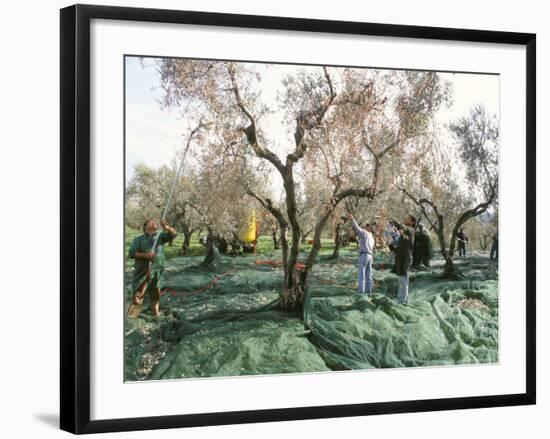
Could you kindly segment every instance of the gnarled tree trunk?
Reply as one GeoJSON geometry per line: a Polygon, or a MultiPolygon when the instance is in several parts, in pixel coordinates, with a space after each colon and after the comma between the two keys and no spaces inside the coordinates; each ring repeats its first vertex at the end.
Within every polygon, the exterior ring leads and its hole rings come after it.
{"type": "MultiPolygon", "coordinates": [[[[457,274],[455,268],[453,260],[453,253],[450,248],[448,250],[443,230],[443,228],[433,227],[434,230],[438,239],[440,247],[440,251],[443,257],[445,262],[444,269],[444,276],[454,277],[457,274]]],[[[453,244],[453,251],[454,249],[454,242],[453,244]]]]}
{"type": "Polygon", "coordinates": [[[297,265],[301,241],[301,228],[298,219],[295,185],[292,166],[286,166],[283,182],[286,194],[286,200],[287,214],[292,233],[290,249],[286,263],[283,261],[285,276],[285,282],[283,291],[281,295],[281,305],[283,309],[292,310],[297,310],[302,308],[304,297],[304,290],[305,284],[302,284],[297,265]]]}
{"type": "Polygon", "coordinates": [[[216,238],[211,228],[209,228],[208,233],[206,245],[207,249],[207,253],[202,263],[203,266],[207,268],[214,268],[219,258],[219,251],[216,244],[216,238]]]}
{"type": "Polygon", "coordinates": [[[342,225],[338,222],[335,226],[335,229],[334,234],[335,232],[334,241],[334,248],[333,252],[331,256],[332,259],[336,259],[339,258],[341,245],[342,243],[341,229],[342,225]]]}
{"type": "Polygon", "coordinates": [[[184,225],[182,228],[182,232],[184,236],[180,252],[181,255],[188,255],[190,252],[190,245],[192,234],[195,232],[188,225],[184,225]]]}

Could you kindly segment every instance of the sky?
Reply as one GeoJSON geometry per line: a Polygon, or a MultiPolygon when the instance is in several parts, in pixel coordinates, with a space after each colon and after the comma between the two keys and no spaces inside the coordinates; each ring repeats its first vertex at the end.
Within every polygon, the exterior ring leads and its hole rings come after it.
{"type": "MultiPolygon", "coordinates": [[[[132,175],[134,166],[140,162],[152,167],[157,167],[170,164],[177,152],[182,150],[184,142],[184,134],[187,127],[185,119],[175,110],[165,110],[161,108],[162,91],[160,87],[160,78],[156,68],[154,59],[145,59],[143,67],[137,57],[126,57],[126,176],[128,182],[132,175]]],[[[454,89],[452,106],[439,111],[437,118],[440,122],[447,122],[467,114],[475,104],[483,103],[490,112],[499,114],[499,76],[493,75],[454,73],[440,73],[442,79],[449,81],[454,89]]],[[[277,89],[280,89],[282,74],[295,66],[256,64],[262,78],[262,98],[266,101],[274,101],[277,89]]],[[[277,113],[271,116],[268,134],[275,144],[269,146],[282,157],[286,153],[285,146],[291,144],[282,120],[282,115],[277,113]]],[[[275,171],[271,177],[271,188],[279,194],[281,182],[275,171]]]]}

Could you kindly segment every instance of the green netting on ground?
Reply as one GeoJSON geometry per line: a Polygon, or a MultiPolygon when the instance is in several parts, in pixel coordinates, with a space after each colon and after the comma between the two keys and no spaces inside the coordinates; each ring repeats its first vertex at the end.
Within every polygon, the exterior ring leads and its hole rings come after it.
{"type": "MultiPolygon", "coordinates": [[[[125,374],[127,380],[133,380],[307,372],[334,370],[446,365],[472,363],[492,363],[498,361],[498,290],[497,267],[489,262],[486,255],[471,256],[456,262],[465,278],[454,280],[441,278],[441,261],[435,261],[433,268],[410,273],[410,304],[406,306],[397,304],[397,277],[384,267],[385,254],[376,255],[374,272],[375,290],[371,301],[354,293],[357,285],[356,250],[343,249],[340,258],[333,260],[322,256],[311,274],[304,315],[294,315],[278,310],[278,295],[282,288],[282,271],[280,267],[256,265],[254,255],[233,257],[221,256],[215,272],[200,268],[201,257],[177,257],[167,261],[162,285],[178,291],[177,295],[166,292],[161,299],[162,316],[158,318],[151,317],[145,302],[139,319],[127,319],[125,345],[125,374]],[[196,293],[224,273],[211,288],[196,293]]],[[[262,254],[259,259],[277,259],[278,255],[262,254]]]]}

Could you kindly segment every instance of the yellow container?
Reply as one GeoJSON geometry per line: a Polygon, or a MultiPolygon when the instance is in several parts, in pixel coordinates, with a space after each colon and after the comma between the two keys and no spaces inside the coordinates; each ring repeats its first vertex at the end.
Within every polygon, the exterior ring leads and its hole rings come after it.
{"type": "Polygon", "coordinates": [[[241,236],[241,240],[246,243],[251,243],[257,240],[257,223],[256,219],[255,210],[252,210],[250,217],[249,217],[247,226],[244,232],[241,236]]]}

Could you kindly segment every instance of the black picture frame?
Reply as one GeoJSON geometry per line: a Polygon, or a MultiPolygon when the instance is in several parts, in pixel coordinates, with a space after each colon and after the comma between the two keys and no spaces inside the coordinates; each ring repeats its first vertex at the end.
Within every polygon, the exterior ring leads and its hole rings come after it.
{"type": "Polygon", "coordinates": [[[60,344],[60,428],[75,434],[292,420],[461,409],[535,404],[536,398],[536,307],[536,168],[536,34],[352,22],[168,10],[82,5],[75,5],[60,10],[60,79],[61,89],[60,132],[61,199],[60,344]],[[90,420],[90,131],[90,23],[91,19],[121,20],[299,31],[472,42],[498,43],[525,46],[526,50],[526,190],[526,358],[525,393],[485,396],[293,408],[116,419],[90,420]]]}

